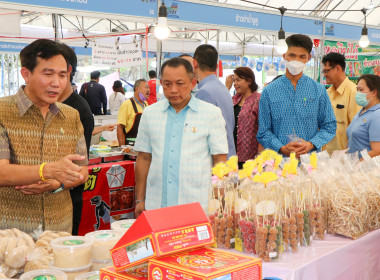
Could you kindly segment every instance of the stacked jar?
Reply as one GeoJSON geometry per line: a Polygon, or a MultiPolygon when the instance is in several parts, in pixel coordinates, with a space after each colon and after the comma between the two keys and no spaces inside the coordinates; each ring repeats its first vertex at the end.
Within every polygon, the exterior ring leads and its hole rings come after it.
{"type": "Polygon", "coordinates": [[[102,230],[98,231],[91,232],[86,234],[85,237],[92,241],[93,243],[91,251],[91,258],[92,264],[91,271],[96,271],[103,267],[112,266],[112,261],[110,251],[113,248],[123,235],[122,232],[114,230],[102,230]]]}
{"type": "Polygon", "coordinates": [[[93,241],[81,236],[70,236],[66,237],[63,237],[52,240],[50,244],[53,249],[53,262],[49,266],[51,269],[58,270],[67,274],[68,280],[72,280],[78,275],[89,271],[92,264],[91,259],[91,249],[93,241]]]}

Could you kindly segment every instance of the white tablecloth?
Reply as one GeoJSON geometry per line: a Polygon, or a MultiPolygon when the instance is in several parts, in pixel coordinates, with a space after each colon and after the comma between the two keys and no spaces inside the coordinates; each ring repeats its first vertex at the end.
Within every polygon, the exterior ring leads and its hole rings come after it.
{"type": "Polygon", "coordinates": [[[281,259],[277,262],[263,263],[263,278],[268,277],[277,277],[283,280],[358,280],[380,280],[380,229],[377,230],[369,233],[356,240],[352,240],[347,238],[329,235],[322,241],[313,240],[311,247],[300,247],[297,253],[284,253],[281,259]]]}

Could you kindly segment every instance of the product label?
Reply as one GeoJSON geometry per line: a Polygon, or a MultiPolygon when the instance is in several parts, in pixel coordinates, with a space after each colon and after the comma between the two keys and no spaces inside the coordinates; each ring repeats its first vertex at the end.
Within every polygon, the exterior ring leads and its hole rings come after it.
{"type": "Polygon", "coordinates": [[[121,227],[119,228],[125,228],[129,229],[132,225],[133,224],[123,224],[119,226],[121,227]]]}
{"type": "Polygon", "coordinates": [[[99,279],[99,275],[94,275],[89,277],[88,277],[85,279],[92,280],[98,280],[99,279]]]}
{"type": "Polygon", "coordinates": [[[115,236],[115,234],[100,234],[94,237],[97,238],[102,239],[107,238],[114,238],[115,236]]]}
{"type": "Polygon", "coordinates": [[[40,275],[35,277],[34,276],[33,280],[56,280],[58,279],[54,276],[50,275],[40,275]]]}
{"type": "Polygon", "coordinates": [[[82,240],[67,240],[63,242],[63,245],[69,245],[71,246],[76,245],[80,245],[84,243],[84,241],[82,240]]]}
{"type": "Polygon", "coordinates": [[[194,247],[205,244],[208,244],[212,242],[212,235],[210,226],[207,223],[206,225],[196,226],[190,226],[185,228],[181,228],[170,231],[162,232],[156,234],[157,239],[159,246],[160,254],[178,251],[194,247]]]}
{"type": "Polygon", "coordinates": [[[269,255],[270,258],[273,258],[277,256],[277,252],[270,252],[269,255]]]}

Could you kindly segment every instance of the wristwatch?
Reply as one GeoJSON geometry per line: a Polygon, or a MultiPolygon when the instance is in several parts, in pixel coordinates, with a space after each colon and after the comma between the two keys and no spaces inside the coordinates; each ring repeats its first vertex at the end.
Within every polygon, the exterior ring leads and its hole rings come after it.
{"type": "Polygon", "coordinates": [[[64,185],[65,184],[61,183],[59,188],[58,188],[55,190],[54,190],[50,192],[54,194],[60,192],[64,190],[64,185]]]}
{"type": "Polygon", "coordinates": [[[136,205],[142,202],[145,202],[145,199],[139,200],[136,199],[136,205]]]}

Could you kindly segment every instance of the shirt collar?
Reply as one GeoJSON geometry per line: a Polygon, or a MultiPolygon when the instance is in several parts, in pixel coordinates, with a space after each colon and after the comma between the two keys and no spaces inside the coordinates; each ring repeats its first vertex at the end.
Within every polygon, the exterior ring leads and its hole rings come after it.
{"type": "MultiPolygon", "coordinates": [[[[240,102],[243,96],[241,95],[236,94],[232,97],[233,103],[234,106],[240,102]]],[[[245,99],[245,101],[249,101],[249,100],[253,99],[256,93],[257,92],[253,92],[250,96],[245,99]]]]}
{"type": "Polygon", "coordinates": [[[210,81],[215,80],[217,80],[217,78],[215,74],[210,74],[210,75],[206,77],[200,82],[199,81],[198,88],[200,88],[205,84],[210,81]]]}
{"type": "Polygon", "coordinates": [[[380,103],[378,104],[377,104],[368,109],[367,111],[375,111],[379,109],[380,109],[380,103]]]}
{"type": "Polygon", "coordinates": [[[336,89],[334,90],[341,95],[343,95],[345,87],[347,86],[347,84],[349,81],[348,77],[346,77],[339,87],[336,89]]]}
{"type": "MultiPolygon", "coordinates": [[[[20,87],[20,88],[16,94],[17,103],[19,110],[20,117],[22,117],[34,104],[30,99],[25,93],[24,91],[24,87],[20,87]]],[[[60,111],[63,116],[64,116],[63,112],[60,110],[56,104],[56,103],[50,104],[49,109],[49,110],[53,115],[57,115],[60,111]]]]}

